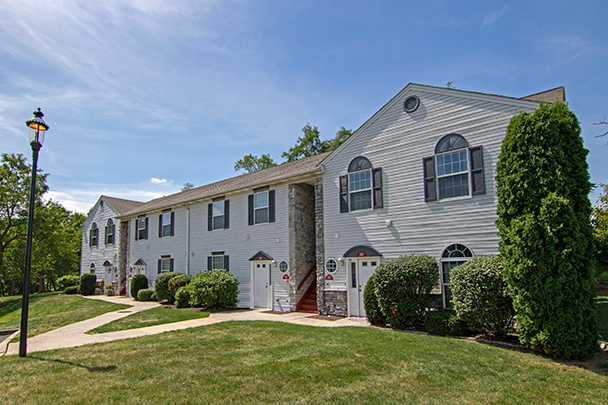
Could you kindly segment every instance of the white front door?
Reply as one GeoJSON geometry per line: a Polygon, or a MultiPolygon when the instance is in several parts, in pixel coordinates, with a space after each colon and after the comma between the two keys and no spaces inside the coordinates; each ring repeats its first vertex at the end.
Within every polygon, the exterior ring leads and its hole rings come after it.
{"type": "Polygon", "coordinates": [[[363,258],[359,259],[351,259],[349,262],[348,276],[349,280],[349,313],[351,316],[366,317],[364,305],[364,289],[370,277],[374,274],[375,270],[379,263],[379,258],[363,258]]]}
{"type": "Polygon", "coordinates": [[[271,261],[252,261],[253,289],[253,307],[264,308],[269,308],[270,306],[269,300],[270,296],[270,287],[271,261]]]}

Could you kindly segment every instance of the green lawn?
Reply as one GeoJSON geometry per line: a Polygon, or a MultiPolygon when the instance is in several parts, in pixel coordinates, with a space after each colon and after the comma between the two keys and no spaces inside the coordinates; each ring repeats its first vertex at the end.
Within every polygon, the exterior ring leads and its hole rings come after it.
{"type": "MultiPolygon", "coordinates": [[[[88,299],[75,295],[61,295],[55,293],[35,294],[30,296],[28,323],[28,338],[57,328],[97,316],[107,312],[128,308],[129,305],[111,303],[103,301],[88,299]]],[[[13,329],[20,329],[22,297],[0,297],[0,330],[13,329]]],[[[18,341],[17,337],[12,341],[18,341]]]]}
{"type": "Polygon", "coordinates": [[[209,316],[209,312],[182,310],[161,307],[159,308],[154,308],[144,311],[135,313],[126,317],[101,326],[88,332],[92,334],[101,333],[132,329],[150,326],[177,322],[201,318],[205,318],[209,316]]]}
{"type": "Polygon", "coordinates": [[[0,403],[51,403],[74,404],[117,403],[133,404],[162,403],[308,403],[312,404],[331,403],[357,404],[364,403],[564,403],[608,403],[608,378],[577,367],[560,364],[539,356],[482,345],[476,342],[369,328],[320,328],[272,322],[227,322],[207,326],[146,337],[41,353],[30,353],[26,359],[13,356],[0,358],[0,373],[3,377],[0,403]]]}

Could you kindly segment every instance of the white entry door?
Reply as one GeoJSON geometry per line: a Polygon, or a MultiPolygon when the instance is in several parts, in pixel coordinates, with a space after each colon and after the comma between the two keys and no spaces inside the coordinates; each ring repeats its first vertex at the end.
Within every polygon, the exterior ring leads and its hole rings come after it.
{"type": "Polygon", "coordinates": [[[374,273],[379,262],[379,258],[365,258],[363,259],[352,259],[349,263],[349,271],[348,275],[349,281],[349,316],[366,317],[363,298],[365,286],[366,286],[369,279],[374,273]]]}
{"type": "Polygon", "coordinates": [[[264,308],[270,308],[271,270],[271,261],[254,261],[252,264],[253,288],[253,307],[264,308]]]}

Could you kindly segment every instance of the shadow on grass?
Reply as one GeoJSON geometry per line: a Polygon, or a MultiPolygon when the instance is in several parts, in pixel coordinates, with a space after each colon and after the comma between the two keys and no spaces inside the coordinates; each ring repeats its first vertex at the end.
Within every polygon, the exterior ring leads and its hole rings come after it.
{"type": "Polygon", "coordinates": [[[62,364],[66,364],[83,368],[90,372],[109,372],[119,368],[115,365],[101,366],[94,367],[86,366],[86,365],[58,359],[52,359],[44,358],[40,357],[28,356],[29,358],[42,361],[62,363],[62,364]]]}

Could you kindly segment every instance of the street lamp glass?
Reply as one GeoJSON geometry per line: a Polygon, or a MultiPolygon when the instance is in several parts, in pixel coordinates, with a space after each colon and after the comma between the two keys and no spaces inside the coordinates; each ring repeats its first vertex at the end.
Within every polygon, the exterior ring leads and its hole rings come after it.
{"type": "Polygon", "coordinates": [[[30,128],[30,142],[37,142],[41,144],[44,144],[45,133],[50,127],[43,121],[44,114],[42,113],[40,108],[38,108],[37,111],[33,112],[34,117],[24,123],[30,128]]]}

